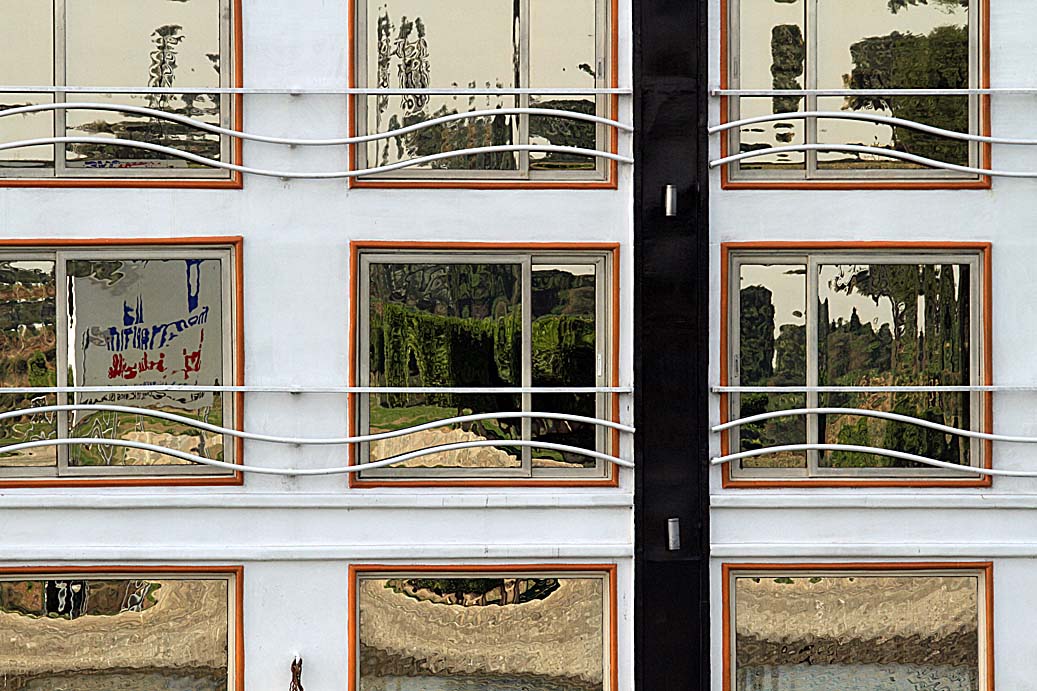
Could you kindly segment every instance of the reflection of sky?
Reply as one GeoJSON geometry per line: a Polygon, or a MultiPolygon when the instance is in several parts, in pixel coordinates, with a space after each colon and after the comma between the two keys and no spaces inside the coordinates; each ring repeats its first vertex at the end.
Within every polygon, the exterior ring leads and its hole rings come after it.
{"type": "Polygon", "coordinates": [[[595,270],[595,265],[561,265],[557,264],[547,265],[540,264],[532,266],[533,272],[544,271],[562,271],[576,276],[585,275],[592,275],[595,270]]]}
{"type": "MultiPolygon", "coordinates": [[[[951,25],[966,26],[968,21],[968,11],[958,6],[948,7],[933,0],[928,4],[905,7],[894,14],[888,9],[888,0],[815,0],[817,4],[817,88],[846,88],[842,78],[854,69],[848,46],[865,38],[888,35],[893,32],[927,34],[937,27],[951,25]]],[[[773,89],[772,75],[771,28],[779,24],[797,24],[803,28],[804,0],[792,3],[769,0],[741,0],[739,53],[740,69],[740,88],[773,89]]],[[[823,142],[861,142],[868,145],[887,146],[892,140],[892,127],[841,120],[821,120],[819,124],[819,140],[823,142]]],[[[757,105],[744,103],[742,118],[770,112],[771,99],[761,99],[765,103],[757,105]]],[[[843,98],[818,99],[821,110],[842,110],[843,98]]],[[[885,115],[891,114],[883,111],[871,111],[885,115]]],[[[838,159],[845,154],[833,154],[838,159]]]]}
{"type": "Polygon", "coordinates": [[[747,287],[761,285],[772,291],[772,304],[775,310],[774,325],[774,335],[776,339],[780,334],[780,327],[784,324],[804,325],[806,297],[805,269],[804,265],[756,265],[742,264],[741,269],[741,290],[747,287]]]}

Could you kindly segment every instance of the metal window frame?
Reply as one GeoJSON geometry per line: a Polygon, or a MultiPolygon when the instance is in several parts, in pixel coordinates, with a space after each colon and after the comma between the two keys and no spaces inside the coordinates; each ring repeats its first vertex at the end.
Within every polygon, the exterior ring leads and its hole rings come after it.
{"type": "MultiPolygon", "coordinates": [[[[601,182],[608,178],[609,162],[599,157],[593,160],[594,170],[543,171],[530,169],[530,151],[515,152],[519,167],[515,171],[428,169],[405,168],[387,173],[361,176],[361,181],[528,182],[601,182]]],[[[596,65],[595,88],[608,88],[610,75],[617,67],[611,64],[611,26],[614,21],[609,0],[595,0],[595,27],[596,65]]],[[[358,87],[368,87],[370,40],[368,8],[372,0],[355,0],[355,44],[352,54],[355,66],[354,75],[358,87]]],[[[520,83],[515,88],[528,88],[530,78],[530,21],[519,21],[520,83]]],[[[355,129],[358,134],[369,134],[367,118],[370,100],[377,96],[357,96],[351,99],[355,129]]],[[[518,120],[516,144],[528,144],[530,115],[514,115],[518,120]]],[[[596,115],[609,118],[611,109],[611,96],[597,93],[594,97],[596,115]]],[[[369,144],[354,145],[357,170],[370,167],[369,144]]],[[[609,128],[602,124],[595,124],[595,147],[603,150],[608,148],[610,140],[609,128]]],[[[514,107],[529,108],[532,98],[530,94],[516,95],[514,107]]],[[[521,17],[531,17],[531,0],[519,0],[521,17]]]]}
{"type": "MultiPolygon", "coordinates": [[[[391,567],[369,570],[365,568],[354,572],[349,588],[355,590],[354,607],[349,614],[353,634],[352,638],[358,651],[363,642],[360,635],[360,612],[362,605],[359,586],[362,580],[409,579],[441,578],[446,579],[482,579],[495,578],[520,579],[527,578],[546,579],[595,580],[600,582],[602,597],[601,657],[602,669],[602,691],[613,691],[613,657],[611,653],[612,642],[618,633],[613,630],[612,611],[619,604],[612,601],[615,585],[612,581],[616,575],[614,571],[592,565],[575,570],[561,566],[556,570],[552,569],[534,570],[527,565],[515,564],[513,568],[509,566],[491,570],[481,569],[473,565],[465,565],[471,568],[449,566],[440,570],[417,570],[403,566],[394,571],[391,567]]],[[[357,663],[352,671],[351,689],[360,689],[362,669],[357,655],[357,663]]]]}
{"type": "MultiPolygon", "coordinates": [[[[67,277],[67,262],[71,260],[118,260],[129,261],[199,259],[213,259],[221,262],[221,344],[223,352],[222,377],[225,382],[234,381],[236,352],[233,326],[238,318],[234,297],[236,268],[233,248],[185,246],[161,247],[136,246],[95,248],[70,246],[56,249],[13,249],[0,251],[0,262],[23,261],[54,261],[55,298],[56,366],[57,386],[70,386],[68,379],[69,344],[68,339],[69,319],[67,277]]],[[[0,478],[65,479],[146,477],[153,478],[195,476],[210,477],[227,477],[235,475],[233,471],[198,465],[165,465],[143,466],[118,465],[104,466],[77,466],[69,463],[70,446],[56,446],[57,462],[55,466],[0,466],[0,478]]],[[[55,418],[55,435],[59,440],[72,437],[68,411],[58,411],[55,418]]],[[[223,421],[236,420],[236,395],[223,393],[222,397],[223,421]]],[[[236,444],[234,438],[223,435],[224,460],[236,464],[236,444]]],[[[55,393],[57,405],[70,404],[69,393],[55,393]]]]}
{"type": "Polygon", "coordinates": [[[125,580],[204,581],[220,581],[226,584],[227,616],[226,638],[227,656],[226,664],[227,678],[226,689],[239,689],[237,650],[241,642],[237,640],[240,628],[235,624],[243,613],[239,611],[236,593],[238,586],[238,573],[232,570],[211,570],[194,572],[179,570],[171,572],[156,568],[143,567],[139,570],[126,570],[109,567],[112,571],[100,570],[78,571],[74,569],[56,569],[52,571],[33,569],[21,572],[0,569],[0,582],[66,580],[97,581],[125,580]]]}
{"type": "MultiPolygon", "coordinates": [[[[740,270],[742,265],[778,265],[803,266],[806,272],[805,281],[806,377],[805,386],[818,386],[818,266],[838,264],[897,264],[910,265],[941,264],[967,265],[969,269],[970,322],[969,327],[969,385],[983,385],[983,364],[988,346],[983,338],[984,300],[983,282],[984,258],[982,251],[959,250],[859,249],[791,249],[732,250],[729,257],[728,274],[727,357],[730,386],[740,386],[740,270]]],[[[731,464],[731,478],[736,479],[790,479],[813,480],[849,479],[853,480],[937,478],[970,479],[971,474],[940,468],[823,468],[819,466],[820,451],[810,450],[806,452],[806,466],[802,468],[745,468],[740,461],[731,464]]],[[[982,392],[971,392],[970,397],[970,428],[981,430],[985,416],[986,401],[982,392]]],[[[981,440],[970,439],[969,467],[984,467],[985,447],[981,440]]],[[[806,415],[806,442],[819,439],[818,415],[806,415]]],[[[729,396],[728,413],[731,420],[740,417],[740,394],[732,392],[729,396]]],[[[805,407],[818,407],[821,393],[803,393],[805,407]]],[[[732,449],[740,448],[738,428],[729,431],[729,442],[732,449]]]]}
{"type": "Polygon", "coordinates": [[[976,597],[978,644],[977,653],[979,688],[985,688],[983,680],[988,678],[992,671],[989,667],[989,652],[992,642],[988,635],[989,592],[988,569],[982,566],[954,568],[927,568],[923,566],[906,564],[904,568],[894,568],[894,564],[888,564],[889,568],[866,569],[849,567],[843,568],[833,563],[829,569],[822,563],[811,569],[796,568],[797,564],[789,564],[790,568],[755,568],[750,565],[743,568],[736,564],[732,564],[726,574],[727,580],[724,584],[729,598],[727,609],[728,620],[724,623],[729,636],[726,642],[727,659],[722,662],[729,675],[729,688],[736,689],[737,669],[737,580],[747,578],[773,579],[778,578],[872,578],[913,578],[964,577],[976,578],[976,597]]]}
{"type": "MultiPolygon", "coordinates": [[[[513,264],[521,267],[522,361],[521,387],[532,387],[532,269],[533,265],[572,264],[594,265],[595,269],[595,334],[597,357],[596,386],[610,386],[612,362],[611,323],[611,253],[604,250],[438,250],[361,251],[359,258],[357,353],[358,386],[370,386],[370,264],[513,264]]],[[[489,479],[563,479],[567,480],[608,479],[614,471],[609,463],[596,459],[593,466],[582,468],[535,468],[532,461],[535,450],[525,446],[521,450],[521,465],[516,468],[397,468],[389,467],[360,471],[359,479],[396,480],[428,479],[445,480],[489,479]]],[[[357,417],[359,434],[368,434],[370,429],[370,394],[358,394],[357,399],[357,417]]],[[[604,419],[609,417],[610,394],[598,393],[595,397],[595,415],[604,419]]],[[[596,431],[596,451],[606,451],[615,432],[599,426],[596,431]]],[[[530,418],[523,418],[521,424],[521,440],[529,440],[533,436],[530,418]]],[[[370,460],[370,443],[359,444],[359,464],[370,460]]],[[[532,394],[520,394],[522,411],[532,411],[532,394]]]]}
{"type": "MultiPolygon", "coordinates": [[[[6,168],[0,165],[0,178],[52,180],[214,180],[229,180],[233,176],[231,171],[206,167],[196,168],[188,167],[186,162],[178,160],[166,161],[166,166],[161,168],[134,168],[116,169],[90,168],[68,163],[69,144],[53,144],[51,165],[38,168],[6,168]]],[[[219,0],[219,49],[220,63],[219,88],[231,88],[233,84],[235,54],[234,9],[232,0],[219,0]]],[[[52,81],[54,86],[66,86],[67,49],[66,38],[68,29],[66,11],[68,0],[50,0],[52,5],[53,41],[52,81]]],[[[219,125],[225,128],[233,128],[235,101],[232,95],[220,94],[219,125]]],[[[57,109],[52,112],[52,136],[67,136],[67,110],[57,109]]],[[[220,143],[220,161],[231,161],[234,147],[232,139],[226,135],[218,135],[220,143]]],[[[68,102],[67,93],[55,93],[50,96],[54,103],[68,102]]],[[[133,159],[151,161],[164,159],[133,159]]]]}
{"type": "MultiPolygon", "coordinates": [[[[818,168],[818,151],[805,151],[802,168],[791,168],[776,170],[757,170],[744,168],[740,162],[729,167],[729,177],[732,182],[868,182],[881,181],[896,182],[941,181],[955,182],[980,180],[981,176],[940,169],[895,169],[869,168],[837,170],[818,168]]],[[[824,0],[804,0],[803,26],[806,56],[804,64],[803,80],[805,89],[817,89],[819,24],[818,19],[818,4],[824,0]]],[[[983,14],[980,7],[982,0],[970,0],[967,10],[969,41],[969,88],[980,88],[980,75],[983,69],[982,58],[982,30],[983,14]]],[[[745,0],[728,0],[728,55],[721,57],[726,63],[731,88],[738,89],[740,84],[740,3],[745,0]]],[[[982,96],[970,95],[969,100],[969,133],[978,134],[982,118],[981,111],[982,96]]],[[[817,117],[804,119],[803,140],[806,144],[818,143],[817,117]]],[[[739,120],[741,96],[728,97],[726,114],[728,121],[739,120]]],[[[818,95],[799,96],[800,109],[810,111],[818,110],[818,95]]],[[[728,137],[728,150],[735,152],[740,151],[740,131],[736,128],[722,135],[728,137]]],[[[982,146],[975,142],[968,142],[969,166],[977,167],[982,146]]],[[[769,99],[770,97],[743,97],[769,99]]]]}

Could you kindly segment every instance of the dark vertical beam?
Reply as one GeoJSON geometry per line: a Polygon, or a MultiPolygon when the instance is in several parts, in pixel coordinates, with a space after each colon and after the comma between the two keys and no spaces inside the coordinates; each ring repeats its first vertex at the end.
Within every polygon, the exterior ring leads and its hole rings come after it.
{"type": "Polygon", "coordinates": [[[672,691],[709,689],[707,415],[708,323],[708,194],[705,128],[707,109],[707,59],[706,0],[633,0],[635,118],[635,399],[637,428],[635,500],[636,504],[635,671],[639,691],[672,691]],[[667,539],[667,520],[680,519],[681,548],[671,551],[667,539]],[[676,186],[677,215],[667,216],[663,201],[667,184],[676,186]]]}

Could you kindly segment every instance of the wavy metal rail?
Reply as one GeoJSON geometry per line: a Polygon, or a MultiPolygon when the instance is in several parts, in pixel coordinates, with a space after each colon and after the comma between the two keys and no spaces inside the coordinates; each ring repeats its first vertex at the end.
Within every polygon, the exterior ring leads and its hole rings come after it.
{"type": "Polygon", "coordinates": [[[780,453],[816,450],[821,451],[841,451],[879,455],[972,474],[996,476],[1023,477],[1037,477],[1037,471],[1005,470],[966,466],[899,451],[875,447],[855,445],[810,443],[774,446],[715,457],[709,462],[713,465],[717,465],[743,459],[780,453]]]}
{"type": "Polygon", "coordinates": [[[801,408],[767,412],[730,421],[710,428],[714,432],[720,432],[745,425],[776,418],[803,416],[814,414],[831,415],[848,415],[881,419],[910,424],[962,437],[1008,443],[1037,443],[1037,437],[1016,436],[979,432],[958,428],[910,416],[882,411],[855,408],[833,407],[818,407],[814,408],[801,408]]]}
{"type": "Polygon", "coordinates": [[[267,170],[227,163],[165,146],[150,143],[118,138],[88,137],[50,137],[16,141],[0,144],[0,151],[65,143],[78,143],[121,146],[151,151],[216,168],[255,175],[288,179],[342,179],[388,172],[445,159],[485,153],[520,152],[524,151],[533,152],[561,153],[606,159],[629,164],[633,163],[633,158],[604,151],[574,147],[550,145],[500,145],[476,147],[439,153],[371,168],[343,171],[317,172],[302,172],[267,170]]]}
{"type": "Polygon", "coordinates": [[[232,393],[342,394],[375,394],[382,393],[427,394],[445,393],[456,394],[545,394],[568,393],[602,393],[633,394],[633,387],[624,386],[550,387],[549,386],[467,387],[404,386],[398,387],[353,386],[331,387],[321,387],[294,385],[190,385],[148,384],[142,385],[63,386],[0,387],[0,394],[108,393],[179,392],[232,393]]]}
{"type": "Polygon", "coordinates": [[[86,437],[39,440],[0,446],[0,454],[11,453],[36,448],[66,446],[97,445],[133,448],[157,453],[200,464],[231,470],[259,474],[291,476],[318,476],[354,473],[389,466],[419,457],[450,451],[482,447],[529,447],[576,454],[609,462],[621,467],[634,468],[633,462],[604,453],[562,444],[521,440],[478,440],[440,445],[417,450],[377,461],[348,466],[317,469],[269,468],[224,462],[157,445],[129,440],[86,437]]]}
{"type": "Polygon", "coordinates": [[[821,144],[804,144],[768,148],[734,154],[723,158],[710,161],[709,166],[713,168],[747,159],[783,153],[814,151],[831,151],[869,154],[912,162],[929,167],[977,175],[1014,178],[1037,178],[1037,171],[1004,171],[966,166],[948,163],[904,152],[884,148],[859,145],[821,144]]]}
{"type": "Polygon", "coordinates": [[[0,110],[0,118],[31,113],[64,110],[95,110],[137,114],[187,125],[200,130],[244,140],[292,146],[336,146],[357,144],[391,138],[436,126],[444,123],[478,117],[490,117],[498,115],[525,114],[564,118],[590,122],[617,128],[622,131],[632,132],[635,128],[622,122],[594,115],[555,109],[529,108],[507,108],[480,110],[443,116],[386,132],[353,137],[330,139],[303,139],[267,136],[222,127],[184,116],[146,107],[84,102],[29,105],[0,110]]]}
{"type": "Polygon", "coordinates": [[[384,440],[449,425],[492,419],[513,419],[526,418],[562,420],[605,427],[628,433],[635,433],[634,427],[604,419],[563,413],[541,412],[505,412],[483,413],[445,418],[427,423],[376,434],[334,438],[299,438],[251,433],[221,426],[168,412],[137,407],[106,404],[58,404],[19,409],[0,413],[0,420],[23,417],[29,415],[63,411],[94,411],[123,413],[156,418],[179,423],[207,431],[259,442],[299,445],[345,445],[384,440]]]}
{"type": "Polygon", "coordinates": [[[104,86],[0,85],[0,93],[87,94],[117,94],[136,95],[165,94],[170,95],[193,94],[258,95],[352,95],[385,96],[426,95],[457,96],[505,95],[609,95],[628,96],[634,91],[628,87],[503,87],[496,88],[462,87],[394,88],[368,87],[331,88],[297,87],[203,87],[182,86],[172,87],[104,86]]]}
{"type": "Polygon", "coordinates": [[[982,143],[1013,145],[1037,145],[1037,139],[1018,139],[976,135],[949,130],[902,118],[856,112],[836,111],[818,111],[814,110],[780,113],[741,119],[709,127],[706,132],[713,134],[749,125],[793,119],[826,118],[863,121],[907,128],[947,138],[982,143]]]}

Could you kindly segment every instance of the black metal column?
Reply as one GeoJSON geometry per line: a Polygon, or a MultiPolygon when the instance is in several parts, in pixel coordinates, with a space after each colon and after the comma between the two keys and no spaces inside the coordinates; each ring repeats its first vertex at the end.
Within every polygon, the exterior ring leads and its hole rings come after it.
{"type": "Polygon", "coordinates": [[[635,671],[638,691],[704,690],[709,688],[707,427],[708,307],[708,196],[705,128],[707,109],[707,37],[705,0],[633,0],[635,118],[635,356],[637,448],[636,499],[635,671]],[[669,519],[680,521],[680,547],[674,550],[667,529],[669,519]],[[675,186],[676,215],[666,215],[666,186],[675,186]]]}

